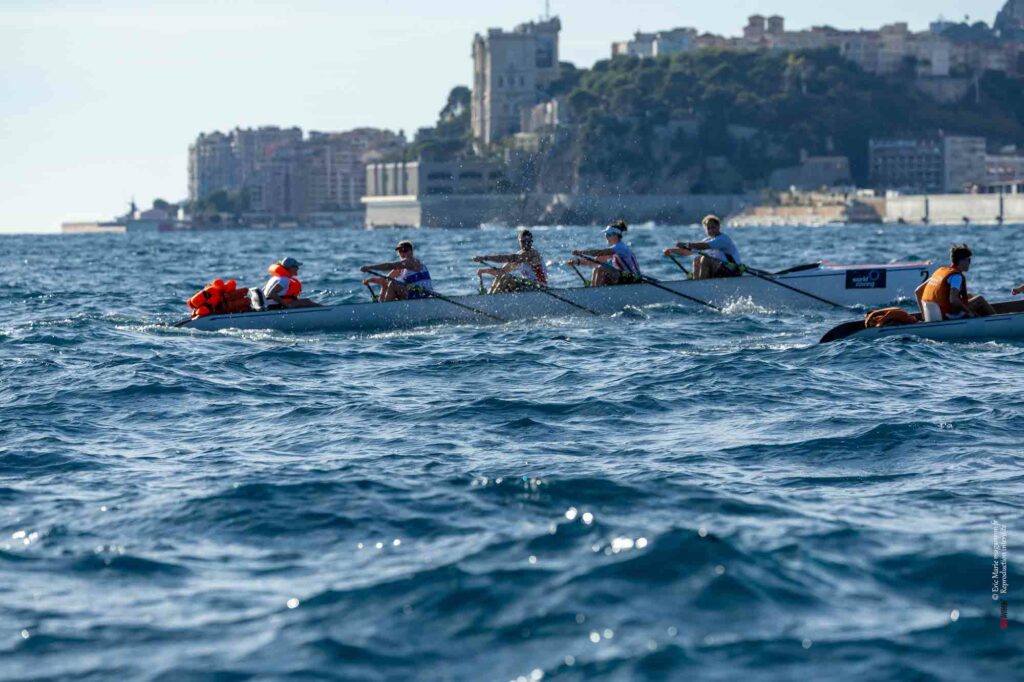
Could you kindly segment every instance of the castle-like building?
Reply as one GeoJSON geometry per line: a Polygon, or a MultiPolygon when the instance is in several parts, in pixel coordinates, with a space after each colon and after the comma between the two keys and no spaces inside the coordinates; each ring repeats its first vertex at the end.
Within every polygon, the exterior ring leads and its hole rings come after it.
{"type": "Polygon", "coordinates": [[[471,110],[472,130],[477,146],[486,147],[521,130],[524,113],[543,100],[545,88],[559,77],[559,34],[562,24],[557,17],[521,24],[511,32],[492,27],[485,35],[476,34],[472,49],[474,67],[471,110]]]}

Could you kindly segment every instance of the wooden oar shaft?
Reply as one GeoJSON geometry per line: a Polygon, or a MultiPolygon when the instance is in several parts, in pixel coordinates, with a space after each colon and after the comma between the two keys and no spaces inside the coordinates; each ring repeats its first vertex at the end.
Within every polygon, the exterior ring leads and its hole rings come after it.
{"type": "Polygon", "coordinates": [[[548,288],[537,283],[517,276],[507,271],[502,273],[511,279],[527,286],[534,290],[538,291],[567,304],[598,317],[600,313],[552,292],[548,288]]]}
{"type": "MultiPolygon", "coordinates": [[[[716,305],[698,298],[685,294],[681,293],[661,284],[652,278],[642,275],[637,276],[643,282],[677,296],[715,310],[721,312],[722,308],[716,305]]],[[[588,260],[596,264],[600,267],[605,267],[614,272],[619,273],[619,271],[611,266],[585,254],[579,254],[579,256],[588,260]]]]}
{"type": "Polygon", "coordinates": [[[508,322],[505,319],[478,309],[474,307],[455,301],[448,297],[435,291],[414,285],[407,284],[389,276],[369,269],[368,273],[404,287],[413,288],[421,292],[430,297],[442,300],[450,304],[470,311],[478,315],[489,318],[502,323],[508,322]]]}

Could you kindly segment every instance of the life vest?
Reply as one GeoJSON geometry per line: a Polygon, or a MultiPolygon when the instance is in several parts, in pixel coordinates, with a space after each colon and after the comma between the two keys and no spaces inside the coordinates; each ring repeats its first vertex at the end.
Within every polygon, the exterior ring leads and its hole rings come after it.
{"type": "Polygon", "coordinates": [[[969,299],[967,291],[967,279],[965,274],[957,268],[950,266],[943,266],[936,270],[927,283],[921,298],[922,302],[928,302],[936,304],[941,310],[944,318],[962,312],[953,307],[950,303],[950,288],[949,279],[954,275],[959,275],[964,279],[959,294],[961,302],[966,306],[969,299]]]}
{"type": "Polygon", "coordinates": [[[872,311],[867,314],[865,318],[865,328],[888,326],[893,326],[917,323],[918,319],[913,315],[900,307],[891,307],[872,311]]]}
{"type": "Polygon", "coordinates": [[[302,289],[302,284],[297,278],[293,276],[279,263],[275,263],[268,268],[268,272],[272,277],[263,288],[264,294],[268,297],[277,284],[281,284],[283,289],[278,295],[282,301],[290,303],[298,299],[302,289]]]}
{"type": "Polygon", "coordinates": [[[248,289],[238,289],[236,281],[232,279],[225,282],[221,279],[216,279],[187,300],[187,305],[193,312],[193,317],[201,317],[216,313],[225,312],[226,304],[231,304],[247,294],[248,289]]]}

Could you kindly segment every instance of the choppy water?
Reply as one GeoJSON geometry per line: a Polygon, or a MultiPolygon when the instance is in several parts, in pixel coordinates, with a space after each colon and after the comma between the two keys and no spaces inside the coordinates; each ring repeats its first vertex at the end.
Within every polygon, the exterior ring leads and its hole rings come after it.
{"type": "MultiPolygon", "coordinates": [[[[829,312],[786,313],[738,305],[725,316],[667,306],[605,318],[439,328],[372,336],[185,332],[160,326],[183,316],[182,299],[215,275],[258,281],[268,263],[290,253],[306,262],[302,278],[320,300],[362,300],[357,265],[388,258],[399,232],[293,232],[0,238],[5,266],[0,298],[0,679],[246,679],[433,680],[1020,679],[1024,666],[1024,556],[1019,552],[1024,531],[1024,345],[848,341],[821,347],[814,342],[845,315],[829,312]],[[1008,528],[1008,629],[1002,630],[992,591],[993,522],[1008,528]]],[[[998,301],[1024,274],[1019,228],[846,227],[746,229],[733,232],[749,262],[769,269],[823,258],[867,262],[943,257],[952,240],[968,239],[977,251],[971,287],[998,301]]],[[[475,290],[469,255],[514,245],[510,231],[412,232],[441,292],[475,290]]],[[[647,227],[629,235],[649,274],[672,275],[657,248],[699,234],[694,227],[647,227]]],[[[537,230],[537,245],[551,258],[570,249],[603,243],[596,229],[537,230]]],[[[554,280],[569,285],[576,275],[557,268],[554,280]]]]}

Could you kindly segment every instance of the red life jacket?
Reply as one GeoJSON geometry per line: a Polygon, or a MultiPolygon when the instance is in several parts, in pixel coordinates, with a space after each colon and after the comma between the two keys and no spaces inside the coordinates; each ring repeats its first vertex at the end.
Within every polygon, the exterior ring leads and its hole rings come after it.
{"type": "Polygon", "coordinates": [[[287,282],[287,286],[284,292],[279,294],[280,300],[291,303],[297,300],[302,289],[302,283],[294,276],[290,275],[288,271],[280,263],[274,263],[268,269],[269,274],[282,280],[287,282]]]}
{"type": "Polygon", "coordinates": [[[187,305],[193,312],[192,317],[201,317],[220,312],[224,312],[224,308],[228,302],[233,303],[247,294],[248,289],[238,289],[236,281],[232,279],[225,282],[218,278],[187,300],[187,305]]]}

